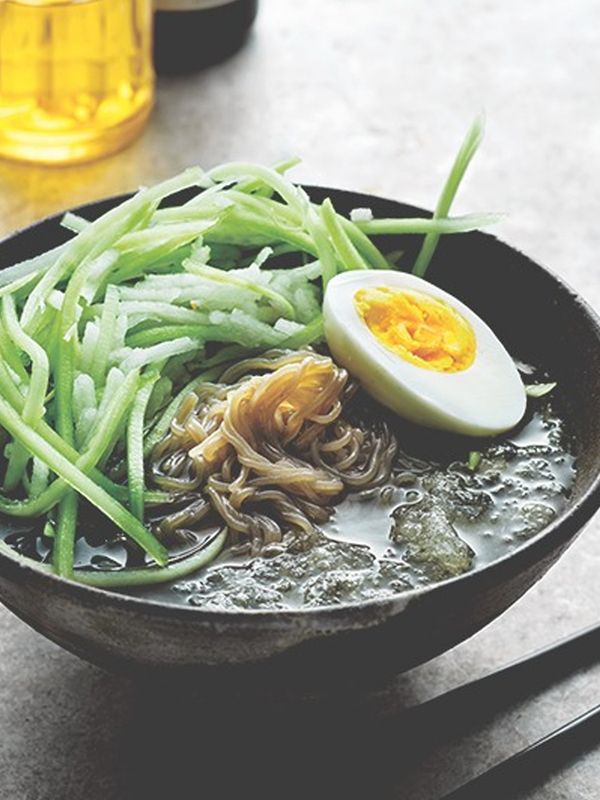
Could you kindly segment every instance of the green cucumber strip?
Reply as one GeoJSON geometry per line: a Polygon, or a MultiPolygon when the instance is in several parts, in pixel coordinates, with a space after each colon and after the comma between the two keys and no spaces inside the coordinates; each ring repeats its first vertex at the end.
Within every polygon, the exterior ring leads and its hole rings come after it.
{"type": "Polygon", "coordinates": [[[315,209],[310,204],[306,211],[305,224],[315,243],[316,255],[322,266],[322,276],[323,289],[324,291],[329,281],[337,274],[338,266],[335,250],[330,240],[325,224],[315,209]]]}
{"type": "Polygon", "coordinates": [[[267,299],[277,311],[280,315],[292,320],[296,319],[296,313],[292,304],[282,295],[266,286],[258,284],[225,271],[214,268],[207,265],[195,266],[192,258],[190,265],[194,275],[218,282],[227,285],[247,290],[267,299]]]}
{"type": "Polygon", "coordinates": [[[129,507],[132,514],[142,522],[144,521],[144,492],[145,488],[144,473],[144,454],[143,450],[144,438],[144,421],[149,400],[155,384],[159,378],[159,371],[146,378],[144,384],[137,392],[130,415],[127,431],[127,467],[129,498],[129,507]]]}
{"type": "Polygon", "coordinates": [[[350,220],[338,214],[338,219],[350,240],[356,248],[368,262],[371,267],[382,269],[389,269],[390,265],[385,257],[378,248],[358,226],[350,220]]]}
{"type": "Polygon", "coordinates": [[[0,286],[2,292],[12,284],[18,284],[23,285],[23,280],[37,280],[39,276],[51,267],[68,247],[71,242],[66,242],[61,245],[32,258],[25,260],[14,265],[0,270],[0,286]]]}
{"type": "Polygon", "coordinates": [[[90,223],[90,222],[79,215],[69,211],[65,213],[60,222],[61,226],[72,232],[77,234],[83,231],[90,223]]]}
{"type": "Polygon", "coordinates": [[[338,216],[330,199],[326,198],[321,207],[321,215],[331,240],[337,252],[338,260],[341,264],[344,270],[368,269],[369,266],[352,242],[338,218],[338,216]]]}
{"type": "Polygon", "coordinates": [[[469,214],[461,216],[440,218],[384,218],[354,223],[357,228],[364,233],[370,235],[428,234],[436,235],[466,233],[495,224],[503,219],[503,215],[496,213],[487,213],[483,214],[469,214]]]}
{"type": "MultiPolygon", "coordinates": [[[[107,404],[105,413],[106,423],[96,427],[81,455],[70,445],[60,438],[57,433],[42,422],[38,425],[37,430],[46,440],[79,469],[91,476],[93,480],[110,494],[120,499],[118,488],[107,478],[94,467],[107,453],[131,403],[131,398],[137,389],[138,373],[131,373],[123,381],[120,387],[111,397],[107,404]]],[[[35,517],[47,512],[63,499],[69,488],[62,480],[58,479],[37,496],[26,501],[10,500],[0,497],[0,511],[9,515],[22,517],[27,516],[35,517]]]]}
{"type": "Polygon", "coordinates": [[[35,431],[28,427],[6,400],[0,398],[0,425],[8,431],[14,438],[20,442],[35,456],[46,463],[49,468],[98,509],[144,549],[158,564],[165,565],[168,560],[168,552],[160,542],[129,512],[90,478],[55,449],[49,445],[47,441],[35,431]]]}
{"type": "MultiPolygon", "coordinates": [[[[214,560],[222,550],[227,539],[228,531],[224,529],[213,536],[201,550],[197,553],[174,563],[161,567],[126,568],[119,570],[112,570],[102,571],[98,570],[76,569],[69,578],[74,581],[92,587],[104,589],[125,589],[129,587],[154,585],[180,579],[199,570],[214,560]]],[[[38,562],[19,554],[0,539],[0,551],[4,551],[9,557],[43,572],[49,573],[53,571],[50,565],[38,562]]]]}
{"type": "Polygon", "coordinates": [[[299,198],[298,190],[293,183],[274,170],[267,167],[244,162],[233,162],[215,168],[208,173],[212,180],[219,182],[235,179],[241,179],[248,178],[258,180],[275,191],[295,210],[301,210],[301,204],[299,198]]]}
{"type": "Polygon", "coordinates": [[[42,277],[27,299],[21,317],[21,323],[27,332],[32,333],[36,315],[43,306],[52,289],[64,278],[71,274],[84,259],[91,260],[112,246],[121,236],[148,221],[161,200],[165,197],[187,187],[199,185],[203,173],[198,169],[191,169],[149,189],[143,189],[131,198],[112,209],[83,229],[81,233],[69,241],[67,247],[59,253],[58,257],[42,277]]]}
{"type": "Polygon", "coordinates": [[[29,384],[29,376],[19,355],[16,351],[13,343],[5,328],[2,318],[0,318],[0,360],[4,360],[6,364],[18,378],[20,384],[25,385],[29,384]]]}
{"type": "Polygon", "coordinates": [[[179,562],[162,567],[133,568],[109,571],[76,570],[73,577],[76,581],[94,587],[107,589],[154,585],[180,579],[199,570],[214,560],[222,550],[227,538],[226,528],[217,534],[198,553],[183,559],[179,562]]]}
{"type": "MultiPolygon", "coordinates": [[[[8,334],[17,347],[29,357],[31,362],[31,375],[25,398],[22,414],[24,423],[35,427],[44,415],[44,401],[48,390],[49,372],[49,362],[45,350],[22,330],[17,317],[13,296],[7,296],[2,299],[2,317],[8,334]]],[[[29,459],[29,455],[25,449],[17,445],[13,449],[9,459],[5,475],[4,486],[5,491],[11,491],[18,485],[26,469],[29,459]]]]}
{"type": "Polygon", "coordinates": [[[57,520],[53,542],[52,561],[55,572],[62,577],[71,577],[74,569],[74,553],[79,501],[76,492],[69,490],[60,502],[58,508],[57,520]]]}
{"type": "Polygon", "coordinates": [[[113,286],[109,286],[105,294],[102,312],[100,316],[98,340],[88,371],[94,380],[95,384],[100,388],[104,386],[107,372],[111,348],[114,337],[114,331],[117,323],[119,304],[118,290],[113,286]]]}
{"type": "MultiPolygon", "coordinates": [[[[471,161],[481,143],[484,133],[484,120],[483,115],[479,115],[472,124],[457,155],[439,199],[434,214],[434,219],[447,216],[459,187],[471,161]]],[[[413,273],[420,277],[424,277],[437,247],[440,237],[439,233],[428,233],[424,240],[413,269],[413,273]]]]}

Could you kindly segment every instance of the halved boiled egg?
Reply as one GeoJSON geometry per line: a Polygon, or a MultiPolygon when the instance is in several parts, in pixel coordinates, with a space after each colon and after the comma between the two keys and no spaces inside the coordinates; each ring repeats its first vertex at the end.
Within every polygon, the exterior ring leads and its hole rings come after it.
{"type": "Polygon", "coordinates": [[[394,271],[370,270],[346,272],[338,275],[327,285],[323,307],[325,335],[333,357],[353,375],[374,398],[406,419],[425,426],[475,436],[495,435],[513,428],[522,418],[526,405],[525,389],[513,361],[494,333],[475,313],[453,296],[430,283],[413,275],[394,271]]]}

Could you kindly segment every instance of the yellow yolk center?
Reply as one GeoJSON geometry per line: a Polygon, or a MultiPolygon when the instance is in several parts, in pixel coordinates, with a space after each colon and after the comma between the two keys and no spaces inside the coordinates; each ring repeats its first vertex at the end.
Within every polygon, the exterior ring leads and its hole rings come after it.
{"type": "Polygon", "coordinates": [[[439,372],[451,373],[465,370],[473,363],[476,352],[476,337],[470,324],[453,308],[442,300],[418,292],[379,287],[358,290],[353,297],[357,311],[377,340],[390,350],[414,365],[439,372]]]}

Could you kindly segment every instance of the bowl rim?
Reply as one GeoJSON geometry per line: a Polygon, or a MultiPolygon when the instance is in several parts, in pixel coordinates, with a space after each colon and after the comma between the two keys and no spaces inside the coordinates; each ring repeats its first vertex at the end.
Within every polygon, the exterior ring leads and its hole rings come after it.
{"type": "MultiPolygon", "coordinates": [[[[373,611],[386,618],[403,610],[409,605],[442,590],[449,590],[492,579],[505,570],[512,574],[529,566],[534,553],[534,562],[541,561],[544,555],[561,545],[567,546],[590,520],[600,505],[600,462],[597,473],[583,493],[570,505],[561,510],[552,522],[516,549],[486,564],[459,575],[386,597],[348,603],[307,608],[271,609],[212,609],[144,598],[81,583],[55,574],[40,564],[17,553],[0,539],[0,564],[5,561],[21,575],[60,591],[76,595],[79,602],[86,606],[111,605],[125,611],[206,623],[212,625],[223,623],[244,627],[264,623],[271,628],[284,628],[301,623],[306,627],[322,630],[322,622],[343,621],[342,628],[363,627],[365,621],[373,623],[373,611]]],[[[459,236],[482,237],[491,244],[500,245],[517,254],[536,270],[549,276],[558,290],[568,297],[591,327],[600,345],[600,317],[588,302],[558,274],[530,258],[520,250],[490,233],[477,231],[459,236]]],[[[351,200],[354,207],[377,203],[396,208],[405,216],[431,216],[432,212],[419,206],[382,196],[312,184],[301,184],[310,196],[315,193],[351,200]]],[[[17,237],[32,235],[44,224],[59,225],[65,210],[49,215],[17,230],[0,240],[0,252],[17,237]]],[[[126,192],[84,203],[68,210],[76,213],[103,211],[132,196],[134,192],[126,192]]]]}

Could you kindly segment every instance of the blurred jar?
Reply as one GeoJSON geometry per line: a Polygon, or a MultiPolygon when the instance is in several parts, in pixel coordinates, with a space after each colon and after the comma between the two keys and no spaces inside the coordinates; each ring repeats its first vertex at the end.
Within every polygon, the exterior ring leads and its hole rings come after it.
{"type": "Polygon", "coordinates": [[[0,0],[0,156],[47,163],[69,163],[97,158],[123,147],[138,134],[148,117],[153,101],[154,78],[151,59],[152,39],[152,0],[0,0]]]}

